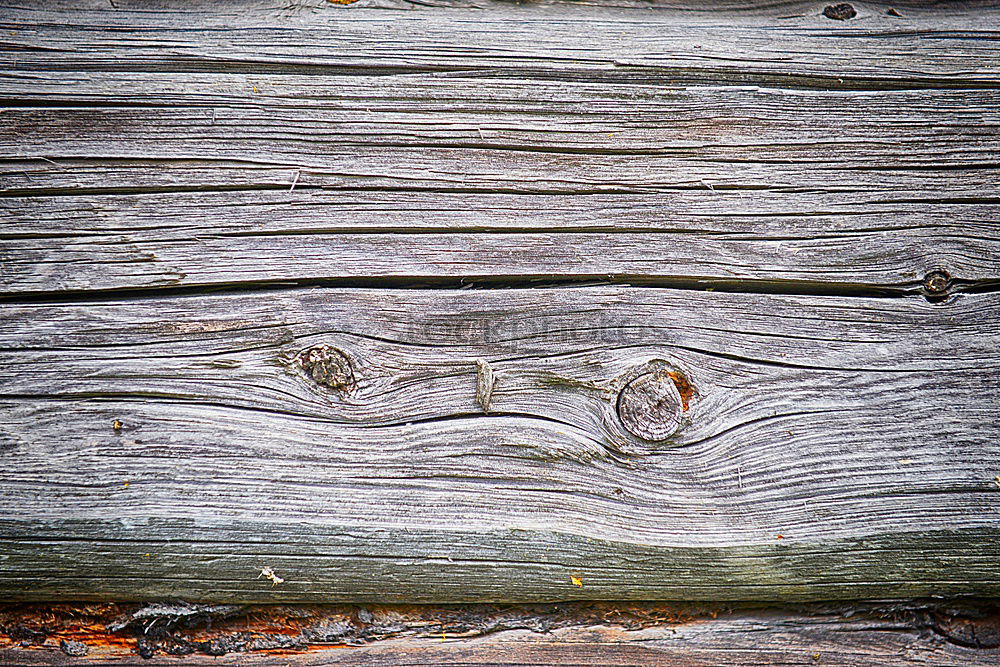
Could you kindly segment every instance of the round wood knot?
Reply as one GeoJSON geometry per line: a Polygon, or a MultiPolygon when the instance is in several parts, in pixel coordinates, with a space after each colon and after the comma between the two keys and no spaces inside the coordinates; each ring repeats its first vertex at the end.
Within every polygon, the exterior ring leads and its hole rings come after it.
{"type": "Polygon", "coordinates": [[[619,394],[617,406],[618,415],[627,431],[638,438],[650,441],[661,441],[670,437],[679,427],[684,404],[676,383],[667,368],[660,368],[637,376],[622,388],[619,394]]]}
{"type": "Polygon", "coordinates": [[[924,279],[923,284],[924,294],[930,299],[940,298],[946,296],[952,284],[951,276],[945,270],[936,270],[927,274],[924,279]]]}
{"type": "Polygon", "coordinates": [[[325,345],[320,345],[303,350],[298,356],[299,363],[308,376],[318,383],[337,390],[349,392],[355,388],[356,384],[352,367],[349,359],[344,353],[333,347],[325,345]]]}

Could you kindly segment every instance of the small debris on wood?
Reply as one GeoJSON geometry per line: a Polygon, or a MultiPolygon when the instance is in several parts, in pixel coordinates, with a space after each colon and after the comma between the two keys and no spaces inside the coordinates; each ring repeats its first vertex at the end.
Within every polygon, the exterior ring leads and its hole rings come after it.
{"type": "Polygon", "coordinates": [[[846,20],[854,18],[857,14],[855,8],[849,3],[838,3],[840,4],[826,6],[821,14],[827,18],[835,20],[846,20]]]}
{"type": "Polygon", "coordinates": [[[43,645],[47,638],[46,632],[29,627],[21,623],[13,623],[6,625],[0,625],[0,630],[7,635],[9,639],[23,647],[28,647],[36,645],[43,645]]]}
{"type": "Polygon", "coordinates": [[[122,428],[122,423],[119,419],[115,419],[112,424],[113,430],[116,432],[120,432],[122,428]]]}
{"type": "Polygon", "coordinates": [[[60,641],[60,650],[66,655],[72,657],[82,657],[88,654],[89,650],[86,644],[76,641],[64,639],[60,641]]]}
{"type": "Polygon", "coordinates": [[[582,588],[583,586],[583,582],[581,577],[571,575],[570,578],[572,584],[578,587],[582,588]]]}
{"type": "Polygon", "coordinates": [[[894,8],[890,8],[885,12],[889,16],[898,17],[902,17],[902,15],[894,8]]]}
{"type": "Polygon", "coordinates": [[[279,584],[284,583],[284,579],[276,575],[272,568],[268,567],[264,567],[260,569],[260,573],[257,578],[261,578],[262,577],[266,578],[272,582],[272,587],[273,587],[279,584]]]}

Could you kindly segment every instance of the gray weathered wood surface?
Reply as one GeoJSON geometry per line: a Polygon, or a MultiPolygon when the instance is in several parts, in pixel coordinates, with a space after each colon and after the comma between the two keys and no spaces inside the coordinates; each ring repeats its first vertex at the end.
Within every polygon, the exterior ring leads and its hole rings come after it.
{"type": "Polygon", "coordinates": [[[857,19],[831,22],[811,3],[692,12],[658,3],[644,9],[553,4],[426,7],[393,2],[202,5],[117,1],[0,8],[0,453],[0,595],[10,599],[187,599],[237,601],[487,601],[581,599],[771,600],[1000,594],[1000,248],[997,228],[1000,139],[1000,9],[987,4],[899,7],[860,5],[857,19]]]}
{"type": "Polygon", "coordinates": [[[0,292],[15,293],[328,279],[424,279],[576,277],[626,280],[797,281],[910,288],[939,266],[971,284],[997,277],[997,156],[1000,149],[996,9],[907,9],[900,18],[873,7],[851,22],[830,21],[809,5],[749,15],[638,12],[573,6],[396,11],[352,7],[251,5],[219,10],[127,11],[96,2],[11,11],[0,82],[0,150],[8,156],[0,175],[8,224],[0,292]]]}
{"type": "Polygon", "coordinates": [[[924,300],[766,295],[616,287],[518,290],[306,290],[7,305],[3,327],[4,445],[4,585],[7,595],[187,596],[242,599],[546,599],[568,597],[780,598],[997,592],[997,375],[998,298],[984,293],[933,305],[924,300]],[[645,442],[627,433],[615,411],[616,397],[634,370],[657,362],[678,369],[694,389],[680,429],[664,442],[645,442]],[[338,389],[318,383],[301,367],[301,351],[330,345],[349,359],[354,380],[338,389]],[[488,415],[476,401],[478,359],[487,359],[496,377],[488,415]],[[256,576],[267,565],[286,580],[279,588],[256,576]]]}

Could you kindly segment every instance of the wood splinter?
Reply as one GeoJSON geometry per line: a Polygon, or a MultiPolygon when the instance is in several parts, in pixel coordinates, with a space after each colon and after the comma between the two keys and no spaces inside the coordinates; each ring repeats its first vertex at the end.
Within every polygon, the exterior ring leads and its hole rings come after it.
{"type": "Polygon", "coordinates": [[[493,370],[488,361],[484,359],[478,359],[475,361],[477,372],[477,376],[476,399],[485,413],[490,413],[490,408],[492,395],[495,384],[495,376],[493,370]]]}

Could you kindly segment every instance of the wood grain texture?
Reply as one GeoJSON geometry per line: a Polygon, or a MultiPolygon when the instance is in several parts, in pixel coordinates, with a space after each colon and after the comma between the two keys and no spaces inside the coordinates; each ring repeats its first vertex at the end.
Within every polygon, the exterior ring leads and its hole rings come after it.
{"type": "Polygon", "coordinates": [[[1000,616],[995,605],[979,601],[932,603],[926,602],[801,605],[796,608],[612,602],[538,605],[380,606],[246,606],[169,603],[142,605],[116,604],[37,604],[0,607],[0,659],[7,665],[282,665],[480,665],[634,665],[638,664],[715,665],[799,664],[804,665],[992,665],[1000,655],[1000,616]]]}
{"type": "Polygon", "coordinates": [[[659,0],[642,10],[548,2],[527,6],[472,0],[435,7],[395,0],[226,4],[57,0],[40,7],[0,4],[0,454],[0,596],[13,600],[148,600],[174,597],[214,602],[491,602],[584,599],[801,600],[1000,594],[1000,354],[1000,253],[997,236],[1000,75],[996,3],[888,8],[861,4],[856,19],[831,22],[812,3],[729,3],[710,8],[659,0]]]}
{"type": "Polygon", "coordinates": [[[9,8],[11,35],[0,47],[0,99],[7,107],[0,116],[0,204],[6,216],[0,290],[7,295],[318,280],[530,280],[546,276],[634,283],[696,281],[820,289],[915,290],[928,272],[944,269],[964,287],[995,283],[1000,260],[995,229],[1000,121],[994,30],[984,28],[1000,11],[986,6],[956,11],[915,8],[896,18],[871,8],[850,23],[833,22],[802,4],[801,14],[778,20],[769,9],[746,14],[645,12],[567,6],[443,8],[404,12],[316,4],[283,9],[251,4],[238,10],[145,11],[56,4],[44,9],[9,8]]]}
{"type": "Polygon", "coordinates": [[[996,535],[1000,509],[997,384],[997,295],[956,296],[939,305],[918,298],[878,299],[737,294],[630,288],[517,290],[307,290],[7,306],[2,324],[3,447],[10,464],[2,473],[1,594],[22,600],[84,594],[91,599],[183,597],[242,601],[399,600],[456,601],[585,598],[790,599],[998,593],[996,535]],[[617,411],[618,393],[640,368],[672,368],[686,401],[677,432],[659,443],[638,439],[624,427],[617,411]],[[321,347],[334,350],[350,363],[350,373],[315,373],[302,353],[321,347]],[[495,375],[488,415],[477,400],[478,360],[486,360],[495,375]],[[285,580],[279,586],[257,576],[265,566],[285,580]]]}

